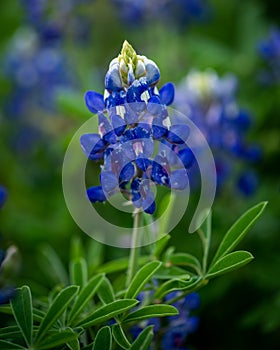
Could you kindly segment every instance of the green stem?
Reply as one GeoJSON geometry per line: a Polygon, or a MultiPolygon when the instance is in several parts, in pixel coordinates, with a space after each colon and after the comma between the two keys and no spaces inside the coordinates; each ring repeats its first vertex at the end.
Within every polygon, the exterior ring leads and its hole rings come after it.
{"type": "Polygon", "coordinates": [[[132,246],[130,251],[129,264],[127,273],[127,277],[126,286],[128,287],[130,284],[137,270],[138,260],[140,253],[140,247],[137,247],[139,238],[138,235],[138,230],[140,225],[141,217],[142,212],[136,211],[134,215],[134,220],[132,236],[132,246]]]}

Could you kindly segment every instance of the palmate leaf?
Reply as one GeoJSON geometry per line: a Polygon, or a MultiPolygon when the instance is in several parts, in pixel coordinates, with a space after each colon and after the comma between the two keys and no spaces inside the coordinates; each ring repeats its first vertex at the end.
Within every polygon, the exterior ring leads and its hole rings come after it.
{"type": "Polygon", "coordinates": [[[111,303],[105,305],[101,307],[93,312],[87,317],[78,323],[77,326],[81,326],[81,327],[85,328],[105,322],[114,317],[132,308],[137,304],[139,303],[137,300],[133,299],[124,299],[122,300],[117,300],[111,303]]]}
{"type": "Polygon", "coordinates": [[[212,267],[215,262],[228,253],[233,250],[236,246],[245,236],[248,231],[253,225],[260,216],[264,210],[268,202],[261,202],[244,213],[233,225],[228,231],[219,246],[215,256],[212,262],[212,267]]]}
{"type": "Polygon", "coordinates": [[[114,324],[112,328],[112,332],[114,339],[119,346],[123,349],[129,349],[131,345],[126,336],[123,329],[122,328],[120,324],[114,324]]]}
{"type": "Polygon", "coordinates": [[[29,286],[23,286],[17,290],[17,296],[11,301],[11,305],[16,322],[22,333],[27,345],[32,345],[32,332],[33,322],[32,301],[31,292],[29,286]]]}
{"type": "Polygon", "coordinates": [[[112,348],[112,336],[111,331],[109,326],[103,326],[98,332],[96,336],[92,350],[111,350],[112,348]]]}
{"type": "Polygon", "coordinates": [[[145,328],[139,335],[135,341],[134,341],[129,350],[148,350],[152,340],[153,336],[153,326],[148,326],[150,327],[145,328]]]}
{"type": "Polygon", "coordinates": [[[215,262],[215,263],[209,270],[206,276],[206,278],[212,278],[239,268],[245,265],[250,262],[253,258],[252,254],[246,251],[235,251],[224,256],[215,262]]]}
{"type": "Polygon", "coordinates": [[[50,306],[45,316],[40,325],[35,341],[37,345],[45,335],[49,329],[55,323],[77,294],[80,287],[76,286],[68,286],[59,292],[59,293],[56,297],[53,302],[50,306]]]}
{"type": "Polygon", "coordinates": [[[22,338],[22,333],[19,327],[17,326],[9,326],[0,329],[0,339],[15,339],[22,338]]]}
{"type": "Polygon", "coordinates": [[[138,310],[131,313],[122,321],[126,322],[137,321],[156,317],[173,316],[178,314],[178,311],[174,306],[162,304],[159,304],[155,305],[149,305],[138,309],[138,310]]]}
{"type": "Polygon", "coordinates": [[[144,285],[146,284],[159,268],[161,264],[161,262],[157,261],[153,261],[149,263],[148,263],[141,268],[136,274],[134,278],[132,280],[125,295],[126,298],[135,298],[139,293],[144,285]]]}
{"type": "Polygon", "coordinates": [[[22,346],[8,341],[2,340],[0,340],[0,349],[7,350],[13,350],[22,349],[26,349],[26,348],[22,346]]]}
{"type": "Polygon", "coordinates": [[[77,316],[78,318],[80,311],[81,313],[88,303],[92,298],[97,291],[105,277],[103,273],[98,275],[94,276],[81,290],[71,310],[69,317],[69,322],[68,322],[70,325],[77,316]]]}

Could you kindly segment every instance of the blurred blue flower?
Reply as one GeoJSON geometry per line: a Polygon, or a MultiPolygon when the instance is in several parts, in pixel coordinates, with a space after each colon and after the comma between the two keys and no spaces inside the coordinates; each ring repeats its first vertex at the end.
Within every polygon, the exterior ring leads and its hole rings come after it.
{"type": "Polygon", "coordinates": [[[276,84],[280,82],[280,30],[277,28],[273,28],[270,32],[268,37],[264,40],[259,43],[258,49],[259,53],[265,64],[265,69],[260,74],[260,79],[262,83],[270,85],[272,84],[276,84]]]}
{"type": "MultiPolygon", "coordinates": [[[[198,327],[199,322],[199,318],[196,316],[191,316],[190,312],[198,308],[200,304],[200,299],[197,293],[194,292],[176,302],[172,304],[179,310],[179,314],[168,318],[169,322],[168,327],[163,337],[162,342],[162,350],[176,350],[178,349],[183,350],[187,348],[185,346],[187,335],[196,331],[198,327]]],[[[168,300],[172,299],[178,296],[180,292],[173,292],[168,294],[165,299],[168,300]]]]}
{"type": "Polygon", "coordinates": [[[100,177],[101,186],[95,186],[88,189],[87,193],[91,202],[105,201],[110,196],[119,191],[125,195],[127,199],[131,201],[136,208],[141,208],[147,213],[152,214],[155,210],[155,201],[152,185],[160,185],[179,190],[185,189],[188,182],[186,170],[191,164],[191,153],[185,144],[189,131],[187,126],[170,122],[166,107],[172,103],[174,98],[174,86],[169,82],[158,91],[156,87],[160,77],[160,72],[155,63],[144,56],[139,56],[128,43],[124,42],[121,54],[111,62],[105,78],[105,96],[93,91],[87,92],[85,96],[86,105],[91,112],[98,114],[99,134],[84,134],[81,138],[81,147],[89,159],[103,161],[100,177]],[[154,155],[155,141],[161,143],[158,153],[154,155]],[[177,155],[177,159],[171,159],[173,154],[177,155]]]}
{"type": "Polygon", "coordinates": [[[45,43],[59,41],[61,41],[68,33],[75,37],[79,42],[87,37],[89,29],[89,19],[85,16],[80,17],[78,13],[79,5],[86,3],[90,3],[90,0],[58,0],[54,2],[47,0],[21,0],[22,5],[28,26],[32,26],[36,31],[39,36],[41,41],[45,43]]]}
{"type": "MultiPolygon", "coordinates": [[[[209,71],[204,72],[194,71],[190,72],[178,86],[175,101],[175,107],[190,118],[199,128],[204,135],[212,150],[216,165],[218,190],[234,175],[238,161],[245,163],[253,163],[261,159],[261,150],[259,146],[254,144],[248,145],[246,139],[247,134],[251,126],[251,117],[248,112],[240,108],[236,100],[237,80],[235,76],[229,75],[221,78],[213,71],[209,71]]],[[[243,186],[239,187],[245,194],[252,193],[255,186],[251,186],[250,192],[243,181],[243,186]]]]}
{"type": "Polygon", "coordinates": [[[0,186],[0,209],[2,208],[5,203],[7,199],[8,194],[6,188],[1,185],[0,186]]]}
{"type": "Polygon", "coordinates": [[[53,110],[55,96],[58,89],[63,86],[72,86],[74,81],[72,73],[69,67],[68,60],[61,50],[55,45],[42,43],[34,30],[30,28],[22,28],[14,36],[9,46],[5,61],[5,68],[6,74],[14,88],[11,95],[10,110],[19,114],[28,114],[35,107],[47,110],[53,110]]]}
{"type": "Polygon", "coordinates": [[[209,5],[203,0],[172,0],[162,1],[154,0],[156,1],[142,0],[112,0],[123,22],[132,26],[144,25],[150,22],[160,21],[166,23],[172,23],[173,27],[178,27],[185,26],[194,21],[202,20],[206,18],[209,11],[209,5]]]}

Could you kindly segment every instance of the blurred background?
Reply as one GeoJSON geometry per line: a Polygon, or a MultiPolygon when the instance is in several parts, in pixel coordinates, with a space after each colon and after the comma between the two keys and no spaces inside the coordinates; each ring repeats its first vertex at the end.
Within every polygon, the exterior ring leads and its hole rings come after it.
{"type": "MultiPolygon", "coordinates": [[[[49,269],[47,263],[42,261],[42,247],[52,247],[67,265],[69,241],[76,237],[86,243],[90,240],[74,223],[65,205],[61,183],[61,170],[64,154],[73,134],[91,115],[84,105],[84,94],[88,89],[103,93],[105,73],[111,60],[117,56],[126,38],[138,52],[155,61],[161,70],[160,86],[169,81],[176,85],[175,108],[186,113],[203,131],[213,151],[218,175],[218,189],[213,209],[214,237],[213,248],[233,222],[247,209],[261,200],[267,200],[269,204],[263,216],[247,237],[242,247],[253,252],[256,260],[241,270],[216,280],[201,291],[200,324],[198,331],[189,337],[188,343],[192,349],[279,349],[280,341],[280,207],[279,202],[280,106],[280,3],[273,0],[153,0],[14,0],[0,2],[1,31],[0,36],[0,185],[8,191],[8,201],[0,211],[1,248],[6,249],[13,244],[18,250],[12,255],[10,270],[5,282],[17,285],[29,282],[33,287],[33,292],[38,294],[52,287],[41,271],[49,269]]],[[[178,250],[200,253],[198,238],[185,232],[188,213],[172,234],[172,242],[178,250]]],[[[128,255],[126,250],[103,247],[105,260],[128,255]]],[[[94,175],[97,180],[99,165],[92,165],[94,175]]],[[[111,209],[106,205],[99,205],[106,214],[111,209]]],[[[122,222],[123,218],[115,214],[116,220],[122,222]]]]}

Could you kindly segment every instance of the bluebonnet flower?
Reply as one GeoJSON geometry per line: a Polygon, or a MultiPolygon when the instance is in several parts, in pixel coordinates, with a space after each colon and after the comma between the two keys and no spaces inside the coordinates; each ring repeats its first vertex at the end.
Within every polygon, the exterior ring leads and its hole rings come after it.
{"type": "MultiPolygon", "coordinates": [[[[2,288],[0,288],[0,305],[3,304],[7,303],[15,294],[15,289],[12,287],[5,286],[2,288]]],[[[7,198],[7,192],[6,188],[0,185],[0,209],[2,208],[7,198]]],[[[5,260],[6,256],[6,254],[4,250],[0,249],[0,274],[1,272],[2,265],[5,260]]],[[[0,276],[0,283],[1,281],[1,274],[0,276]]]]}
{"type": "Polygon", "coordinates": [[[209,9],[204,0],[168,0],[164,1],[134,0],[113,0],[113,2],[124,23],[128,23],[130,25],[143,25],[150,22],[161,21],[165,23],[172,23],[172,25],[178,27],[187,25],[195,20],[200,20],[205,19],[209,9]]]}
{"type": "MultiPolygon", "coordinates": [[[[236,160],[246,163],[253,163],[257,161],[261,158],[261,150],[259,146],[255,144],[249,145],[246,140],[246,137],[251,125],[251,117],[248,112],[240,108],[236,100],[237,82],[235,76],[229,75],[221,78],[213,71],[208,71],[203,72],[195,71],[190,72],[182,82],[178,85],[177,90],[175,104],[176,108],[189,117],[197,125],[204,135],[212,150],[216,164],[217,176],[217,186],[219,190],[235,171],[236,160]]],[[[249,192],[245,187],[245,180],[239,188],[246,194],[252,193],[257,184],[254,179],[254,185],[249,192]]]]}
{"type": "Polygon", "coordinates": [[[276,84],[280,82],[280,30],[277,28],[273,28],[270,32],[269,36],[259,44],[258,50],[260,55],[264,62],[266,67],[260,74],[260,79],[262,83],[270,85],[272,84],[276,84]]]}
{"type": "Polygon", "coordinates": [[[155,201],[152,185],[160,185],[180,190],[184,189],[188,182],[186,170],[191,164],[190,159],[192,155],[185,143],[189,132],[188,128],[170,121],[166,107],[172,103],[174,98],[174,87],[172,83],[167,83],[158,91],[156,86],[160,78],[160,71],[155,63],[144,56],[137,55],[133,48],[125,41],[120,55],[112,60],[105,78],[105,91],[104,96],[94,91],[88,91],[85,96],[86,105],[91,112],[98,114],[99,133],[81,135],[81,147],[89,159],[102,162],[100,178],[101,186],[95,186],[88,189],[87,193],[91,202],[105,202],[106,198],[119,191],[133,202],[134,207],[139,208],[150,214],[155,212],[155,201]],[[160,143],[159,151],[154,156],[156,142],[160,143]],[[178,157],[173,160],[174,153],[178,157]]]}

